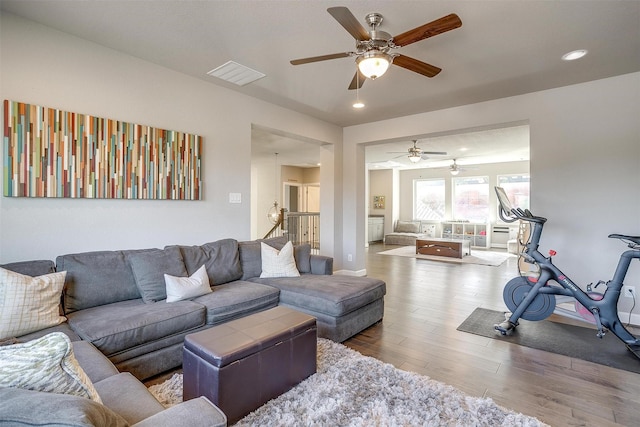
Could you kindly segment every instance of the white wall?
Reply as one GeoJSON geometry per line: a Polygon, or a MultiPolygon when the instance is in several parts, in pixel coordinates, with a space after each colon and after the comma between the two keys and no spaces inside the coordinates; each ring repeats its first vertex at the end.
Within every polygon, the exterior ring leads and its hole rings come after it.
{"type": "MultiPolygon", "coordinates": [[[[542,252],[552,248],[557,250],[556,262],[568,275],[581,284],[611,277],[619,255],[625,247],[617,241],[606,238],[609,233],[640,235],[640,72],[611,78],[508,98],[345,128],[344,133],[344,159],[354,159],[365,143],[395,138],[524,121],[530,124],[532,212],[549,218],[541,246],[542,252]]],[[[345,215],[362,218],[364,173],[352,167],[352,162],[344,162],[343,179],[345,183],[343,199],[345,215]]],[[[364,228],[361,222],[356,229],[344,228],[344,247],[356,253],[351,268],[358,270],[364,268],[364,244],[355,245],[348,242],[363,242],[358,229],[364,228]]],[[[633,265],[627,283],[640,283],[640,268],[637,262],[633,265]]]]}
{"type": "MultiPolygon", "coordinates": [[[[0,63],[0,93],[2,98],[75,112],[203,135],[203,201],[161,201],[0,198],[0,263],[40,258],[51,259],[60,254],[92,250],[159,247],[169,244],[197,244],[228,237],[250,239],[251,163],[251,125],[255,124],[330,143],[321,150],[323,201],[331,210],[322,226],[324,231],[343,230],[334,226],[333,208],[342,203],[332,199],[342,195],[334,187],[340,183],[341,169],[333,167],[335,153],[341,151],[342,128],[231,91],[14,16],[3,12],[1,19],[0,63]],[[242,204],[230,204],[227,197],[231,192],[242,193],[242,204]]],[[[333,255],[336,235],[322,235],[323,254],[333,255]]]]}

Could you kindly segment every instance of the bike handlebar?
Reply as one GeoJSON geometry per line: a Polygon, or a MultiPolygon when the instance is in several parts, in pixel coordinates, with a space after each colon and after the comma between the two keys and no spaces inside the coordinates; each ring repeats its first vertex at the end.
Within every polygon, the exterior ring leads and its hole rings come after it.
{"type": "Polygon", "coordinates": [[[513,208],[510,201],[507,196],[506,193],[502,187],[496,186],[495,190],[498,197],[500,208],[499,215],[502,220],[506,222],[513,222],[519,219],[522,220],[544,224],[547,220],[546,218],[533,215],[528,209],[523,210],[520,208],[513,208]]]}

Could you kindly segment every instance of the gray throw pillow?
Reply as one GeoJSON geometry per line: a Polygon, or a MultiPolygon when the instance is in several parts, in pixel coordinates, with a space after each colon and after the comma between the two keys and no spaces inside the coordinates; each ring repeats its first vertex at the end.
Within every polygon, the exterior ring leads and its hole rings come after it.
{"type": "Polygon", "coordinates": [[[419,233],[420,231],[420,222],[416,221],[404,221],[398,220],[396,224],[396,227],[395,232],[415,233],[419,233]]]}
{"type": "Polygon", "coordinates": [[[310,273],[311,271],[310,257],[311,253],[311,248],[310,244],[301,244],[294,247],[294,255],[296,262],[297,269],[301,273],[310,273]]]}
{"type": "MultiPolygon", "coordinates": [[[[207,243],[200,246],[176,246],[180,249],[185,266],[189,275],[194,274],[204,264],[209,278],[210,285],[214,286],[234,281],[242,278],[242,269],[240,262],[238,246],[238,242],[233,239],[224,239],[213,242],[207,243]]],[[[165,250],[172,247],[174,246],[166,246],[165,250]]]]}
{"type": "Polygon", "coordinates": [[[136,253],[127,253],[127,257],[132,269],[137,287],[144,302],[151,303],[166,299],[166,288],[164,274],[166,274],[177,277],[183,277],[188,276],[186,268],[184,264],[180,250],[177,246],[169,247],[164,250],[159,249],[136,253]]]}

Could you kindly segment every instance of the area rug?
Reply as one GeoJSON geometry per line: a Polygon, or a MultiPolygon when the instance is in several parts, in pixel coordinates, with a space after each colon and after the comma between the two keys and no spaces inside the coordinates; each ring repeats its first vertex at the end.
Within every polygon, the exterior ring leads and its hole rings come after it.
{"type": "Polygon", "coordinates": [[[493,325],[504,321],[505,317],[504,312],[480,308],[476,308],[472,314],[459,326],[457,330],[533,348],[592,362],[640,374],[640,360],[636,358],[616,336],[609,332],[601,339],[597,338],[595,329],[554,322],[549,320],[535,321],[520,320],[519,325],[511,335],[503,336],[493,329],[493,325]]]}
{"type": "Polygon", "coordinates": [[[481,250],[471,250],[471,255],[467,255],[462,258],[456,258],[428,255],[416,254],[416,247],[415,246],[405,246],[385,251],[380,252],[377,254],[386,255],[394,255],[428,260],[462,264],[473,264],[493,266],[498,266],[511,257],[515,257],[515,255],[504,252],[497,252],[481,250]]]}
{"type": "MultiPolygon", "coordinates": [[[[373,358],[364,356],[344,346],[325,339],[318,339],[318,369],[316,373],[288,392],[270,401],[238,422],[236,426],[463,426],[545,426],[540,420],[499,407],[491,399],[471,397],[452,387],[417,374],[403,371],[373,358]]],[[[165,405],[182,401],[182,374],[177,374],[164,383],[150,387],[150,391],[165,405]]]]}

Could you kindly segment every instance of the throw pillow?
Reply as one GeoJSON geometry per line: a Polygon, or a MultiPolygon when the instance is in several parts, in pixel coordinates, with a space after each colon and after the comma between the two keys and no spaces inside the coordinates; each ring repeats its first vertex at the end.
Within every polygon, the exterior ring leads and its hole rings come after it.
{"type": "Polygon", "coordinates": [[[261,278],[276,277],[293,277],[300,276],[300,274],[296,267],[295,259],[293,253],[293,246],[291,242],[287,242],[280,251],[264,243],[261,243],[262,272],[260,275],[261,278]]]}
{"type": "Polygon", "coordinates": [[[66,272],[58,272],[35,277],[20,274],[0,267],[0,340],[23,335],[57,325],[65,321],[65,317],[60,315],[60,307],[61,295],[65,280],[66,272]]]}
{"type": "Polygon", "coordinates": [[[420,231],[420,222],[414,221],[404,221],[398,220],[396,224],[395,232],[415,233],[419,233],[420,231]]]}
{"type": "Polygon", "coordinates": [[[98,394],[90,380],[78,363],[74,355],[70,339],[63,332],[54,332],[29,342],[0,347],[0,359],[2,363],[0,367],[0,387],[7,387],[80,396],[102,403],[98,394]]]}
{"type": "Polygon", "coordinates": [[[302,244],[294,246],[294,256],[296,263],[297,268],[300,273],[310,273],[311,271],[310,257],[311,253],[311,244],[302,244]]]}
{"type": "Polygon", "coordinates": [[[205,267],[203,264],[195,273],[189,277],[175,277],[164,273],[164,277],[166,285],[167,303],[174,302],[203,295],[212,292],[209,281],[208,275],[205,267]]]}
{"type": "Polygon", "coordinates": [[[175,246],[162,250],[158,249],[126,254],[134,275],[136,285],[144,302],[151,303],[166,299],[166,287],[163,274],[167,274],[178,277],[183,277],[188,275],[179,248],[175,246]]]}

